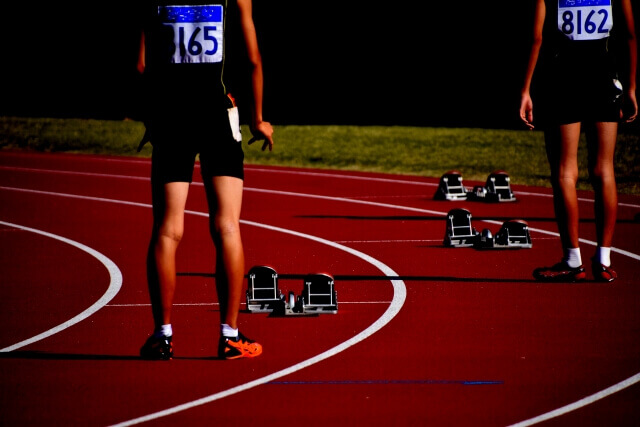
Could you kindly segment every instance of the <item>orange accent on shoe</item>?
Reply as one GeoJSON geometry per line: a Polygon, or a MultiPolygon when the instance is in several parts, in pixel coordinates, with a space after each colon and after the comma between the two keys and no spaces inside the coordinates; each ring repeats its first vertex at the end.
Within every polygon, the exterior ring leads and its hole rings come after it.
{"type": "Polygon", "coordinates": [[[256,357],[262,354],[262,346],[258,343],[252,341],[241,335],[236,342],[232,339],[225,339],[224,353],[223,357],[228,360],[236,359],[245,357],[248,358],[256,357]]]}

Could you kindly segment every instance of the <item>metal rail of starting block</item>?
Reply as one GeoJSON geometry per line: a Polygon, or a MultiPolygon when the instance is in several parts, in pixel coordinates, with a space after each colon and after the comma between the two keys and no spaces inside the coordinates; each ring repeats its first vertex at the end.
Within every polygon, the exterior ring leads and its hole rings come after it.
{"type": "Polygon", "coordinates": [[[532,242],[529,231],[527,222],[523,220],[509,220],[504,222],[501,228],[495,236],[495,245],[499,247],[518,248],[532,248],[532,242]]]}
{"type": "Polygon", "coordinates": [[[489,175],[485,185],[487,192],[486,197],[488,201],[509,202],[517,200],[516,199],[510,187],[510,177],[505,171],[495,171],[489,175]]]}
{"type": "Polygon", "coordinates": [[[271,312],[279,304],[283,297],[278,287],[278,274],[272,267],[266,266],[253,266],[248,273],[248,286],[246,295],[247,303],[247,310],[251,312],[271,312]]]}
{"type": "Polygon", "coordinates": [[[492,234],[489,229],[484,229],[476,242],[475,248],[479,249],[509,249],[532,248],[532,242],[527,223],[522,220],[509,220],[504,222],[495,237],[492,234]]]}
{"type": "Polygon", "coordinates": [[[441,176],[438,188],[434,196],[434,200],[466,200],[467,196],[467,190],[464,186],[461,174],[457,171],[449,171],[441,176]]]}
{"type": "Polygon", "coordinates": [[[477,239],[478,234],[471,223],[471,213],[469,210],[462,208],[457,208],[449,211],[446,218],[447,224],[443,245],[450,247],[467,247],[474,246],[477,239]]]}
{"type": "Polygon", "coordinates": [[[302,298],[303,311],[308,312],[337,313],[338,308],[337,295],[334,285],[334,279],[331,275],[323,273],[309,274],[304,277],[304,284],[302,298]]]}
{"type": "Polygon", "coordinates": [[[281,292],[278,286],[278,274],[272,267],[261,265],[252,267],[247,274],[248,284],[246,295],[247,303],[247,310],[252,313],[269,312],[276,316],[302,316],[317,315],[321,313],[337,313],[337,294],[334,279],[331,275],[324,273],[308,274],[303,276],[303,290],[301,295],[296,296],[293,292],[289,292],[287,297],[281,292]]]}
{"type": "Polygon", "coordinates": [[[495,171],[489,175],[484,186],[474,186],[472,191],[468,192],[467,199],[471,201],[498,202],[511,202],[516,201],[516,198],[510,187],[510,177],[505,171],[495,171]]]}

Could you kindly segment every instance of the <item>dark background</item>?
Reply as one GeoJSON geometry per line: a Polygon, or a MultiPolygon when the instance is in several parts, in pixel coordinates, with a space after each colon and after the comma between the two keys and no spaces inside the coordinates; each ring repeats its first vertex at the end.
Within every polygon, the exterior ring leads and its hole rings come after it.
{"type": "MultiPolygon", "coordinates": [[[[451,126],[498,128],[522,128],[518,120],[519,92],[529,52],[533,10],[533,0],[497,0],[490,2],[453,1],[435,2],[419,1],[407,2],[348,0],[337,2],[315,2],[284,0],[254,0],[254,13],[265,69],[265,118],[275,124],[333,124],[451,126]]],[[[122,119],[132,115],[139,81],[135,69],[139,35],[137,1],[116,0],[104,3],[85,2],[82,6],[59,4],[3,6],[6,24],[0,29],[3,42],[1,115],[122,119]]]]}

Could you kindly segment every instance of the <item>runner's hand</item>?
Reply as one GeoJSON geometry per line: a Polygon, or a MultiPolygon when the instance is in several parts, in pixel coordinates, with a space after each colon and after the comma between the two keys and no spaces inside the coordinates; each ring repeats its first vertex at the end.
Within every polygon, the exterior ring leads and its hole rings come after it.
{"type": "Polygon", "coordinates": [[[251,131],[253,136],[248,142],[249,145],[255,142],[264,140],[262,151],[265,151],[266,148],[269,147],[269,151],[272,151],[274,142],[273,141],[273,128],[269,122],[262,121],[257,124],[251,131]]]}

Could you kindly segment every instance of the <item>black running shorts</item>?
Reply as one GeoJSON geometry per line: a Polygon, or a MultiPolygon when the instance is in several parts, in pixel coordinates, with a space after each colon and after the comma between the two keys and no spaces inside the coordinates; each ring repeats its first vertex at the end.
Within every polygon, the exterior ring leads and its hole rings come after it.
{"type": "Polygon", "coordinates": [[[613,65],[613,60],[607,52],[599,47],[602,43],[597,44],[598,49],[593,49],[590,44],[583,42],[577,42],[582,44],[577,48],[562,51],[554,57],[545,62],[545,68],[541,74],[539,103],[534,102],[534,117],[544,125],[554,126],[558,125],[581,122],[616,122],[620,120],[620,110],[622,102],[622,89],[617,80],[617,74],[613,65]]]}
{"type": "Polygon", "coordinates": [[[151,141],[153,145],[152,160],[152,181],[166,183],[173,182],[192,182],[195,162],[199,154],[202,178],[207,180],[215,176],[229,176],[244,179],[244,172],[243,168],[244,154],[241,143],[233,138],[226,114],[218,120],[204,119],[175,120],[170,123],[153,123],[151,141]]]}

